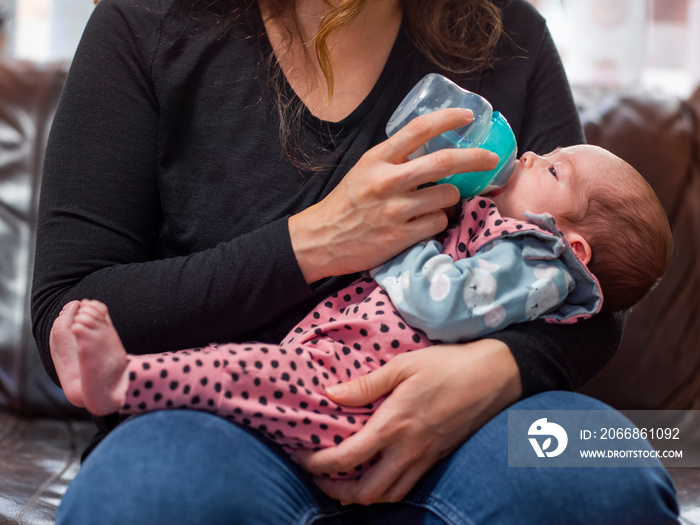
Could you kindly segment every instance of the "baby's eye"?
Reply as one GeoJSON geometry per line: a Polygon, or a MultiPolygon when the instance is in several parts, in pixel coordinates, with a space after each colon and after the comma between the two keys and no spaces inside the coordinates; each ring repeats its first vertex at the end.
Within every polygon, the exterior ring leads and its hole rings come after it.
{"type": "Polygon", "coordinates": [[[549,168],[548,166],[548,171],[556,178],[558,179],[557,172],[555,166],[550,166],[549,168]]]}

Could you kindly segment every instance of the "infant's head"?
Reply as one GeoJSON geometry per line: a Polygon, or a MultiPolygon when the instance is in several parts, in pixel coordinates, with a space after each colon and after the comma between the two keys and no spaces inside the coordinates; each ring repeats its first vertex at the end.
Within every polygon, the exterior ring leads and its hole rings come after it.
{"type": "Polygon", "coordinates": [[[622,159],[599,147],[586,145],[558,149],[543,157],[530,152],[522,155],[506,187],[491,196],[502,215],[525,220],[524,211],[536,213],[548,212],[552,215],[578,257],[585,263],[600,282],[604,297],[603,310],[610,312],[627,310],[639,301],[659,280],[670,263],[673,247],[673,241],[667,217],[654,191],[639,173],[622,159]]]}

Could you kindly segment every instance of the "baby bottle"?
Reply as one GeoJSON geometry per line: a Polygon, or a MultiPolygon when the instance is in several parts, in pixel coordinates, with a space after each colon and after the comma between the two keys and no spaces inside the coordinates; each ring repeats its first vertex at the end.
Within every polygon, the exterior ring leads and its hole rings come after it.
{"type": "Polygon", "coordinates": [[[386,134],[390,137],[414,118],[424,114],[446,108],[457,107],[470,109],[473,113],[473,121],[467,126],[446,132],[431,139],[409,157],[414,158],[444,148],[483,148],[496,153],[499,157],[498,165],[491,171],[460,173],[443,178],[437,183],[449,183],[455,185],[460,191],[462,198],[488,193],[505,185],[514,168],[517,148],[515,137],[506,119],[498,111],[494,112],[489,102],[479,95],[463,89],[442,75],[432,73],[424,77],[408,94],[390,117],[386,127],[386,134]]]}

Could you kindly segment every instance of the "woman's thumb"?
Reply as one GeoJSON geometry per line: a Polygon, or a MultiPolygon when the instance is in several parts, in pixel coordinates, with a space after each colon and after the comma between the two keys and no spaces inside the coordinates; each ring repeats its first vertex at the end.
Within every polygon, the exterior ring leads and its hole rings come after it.
{"type": "Polygon", "coordinates": [[[338,404],[350,406],[360,406],[375,402],[381,397],[386,395],[392,391],[401,381],[399,366],[392,366],[394,360],[372,372],[349,381],[325,387],[325,391],[330,398],[338,404]]]}

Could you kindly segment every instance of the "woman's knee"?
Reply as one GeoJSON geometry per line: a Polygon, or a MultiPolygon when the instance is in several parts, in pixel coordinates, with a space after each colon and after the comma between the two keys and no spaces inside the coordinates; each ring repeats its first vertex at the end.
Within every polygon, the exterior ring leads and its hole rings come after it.
{"type": "MultiPolygon", "coordinates": [[[[518,467],[509,465],[508,452],[509,425],[507,411],[495,417],[453,454],[434,468],[410,496],[448,523],[574,523],[657,524],[676,523],[678,511],[674,487],[666,471],[659,463],[645,467],[518,467]]],[[[567,392],[550,392],[523,400],[510,408],[516,410],[612,410],[606,405],[589,397],[567,392]]],[[[613,411],[610,416],[624,421],[623,415],[613,411]]]]}
{"type": "Polygon", "coordinates": [[[125,422],[112,432],[88,457],[63,498],[56,523],[140,524],[177,523],[230,523],[233,515],[237,523],[293,523],[316,506],[313,484],[282,454],[252,433],[210,414],[187,411],[164,411],[143,415],[125,422]]]}
{"type": "MultiPolygon", "coordinates": [[[[595,467],[588,466],[539,469],[546,476],[542,481],[543,485],[549,483],[552,488],[559,487],[558,491],[580,496],[588,503],[585,515],[595,517],[597,523],[663,524],[677,523],[679,510],[674,486],[669,474],[658,459],[645,459],[630,463],[626,466],[607,466],[603,463],[595,467]]],[[[550,392],[533,397],[518,404],[517,409],[562,410],[563,418],[575,423],[577,415],[569,411],[583,410],[594,411],[606,410],[605,416],[591,416],[594,420],[600,417],[601,427],[627,429],[634,429],[633,424],[626,416],[600,401],[584,395],[568,392],[550,392]]],[[[607,443],[612,448],[628,448],[632,445],[651,452],[652,448],[645,439],[639,438],[633,442],[607,443]]]]}

